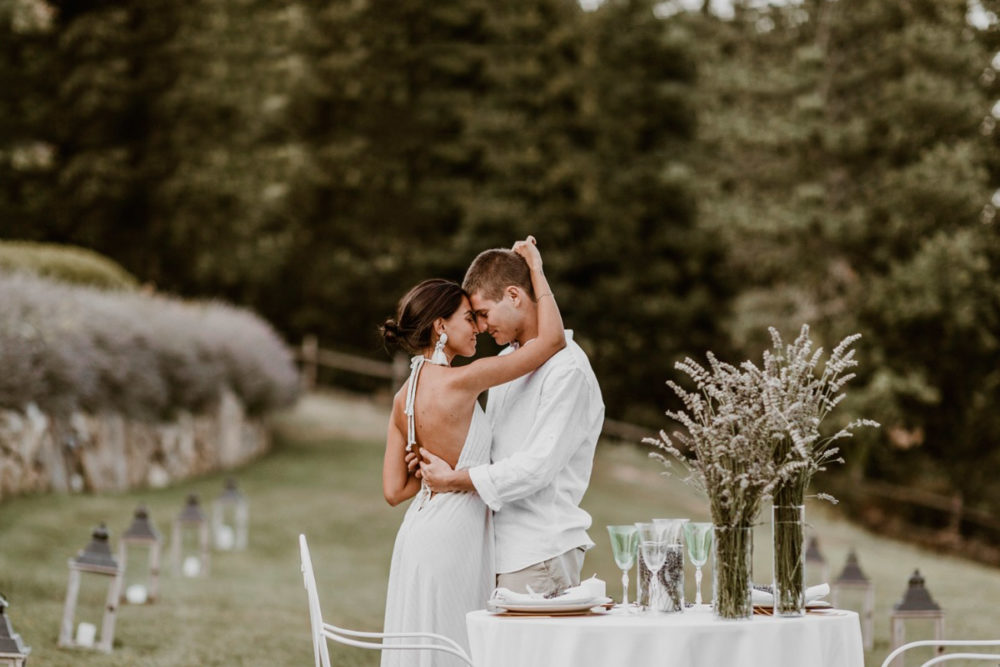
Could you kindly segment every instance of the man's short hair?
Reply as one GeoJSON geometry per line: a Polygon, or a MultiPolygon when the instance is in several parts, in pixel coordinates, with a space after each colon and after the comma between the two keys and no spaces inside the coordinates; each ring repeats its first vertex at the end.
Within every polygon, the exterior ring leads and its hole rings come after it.
{"type": "Polygon", "coordinates": [[[535,297],[531,281],[530,271],[526,262],[521,256],[511,250],[497,248],[483,251],[474,259],[466,273],[462,287],[470,296],[477,293],[489,300],[498,301],[502,299],[504,289],[512,285],[521,287],[534,302],[535,297]]]}

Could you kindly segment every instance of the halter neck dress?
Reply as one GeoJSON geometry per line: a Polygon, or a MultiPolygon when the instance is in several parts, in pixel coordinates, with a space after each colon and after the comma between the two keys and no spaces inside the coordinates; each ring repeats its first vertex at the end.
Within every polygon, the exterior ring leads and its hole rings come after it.
{"type": "MultiPolygon", "coordinates": [[[[466,613],[483,608],[495,584],[494,557],[494,540],[491,511],[476,493],[431,493],[423,485],[421,490],[410,503],[396,537],[391,564],[385,613],[384,632],[433,632],[447,636],[469,650],[466,628],[466,613]]],[[[490,462],[492,433],[484,411],[476,401],[466,438],[455,469],[464,469],[490,462]]],[[[459,659],[438,651],[382,650],[381,667],[460,667],[465,665],[459,659]]],[[[417,382],[426,358],[419,356],[412,361],[406,408],[408,419],[408,447],[415,442],[414,408],[417,382]]],[[[386,639],[385,644],[421,641],[410,639],[386,639]]]]}

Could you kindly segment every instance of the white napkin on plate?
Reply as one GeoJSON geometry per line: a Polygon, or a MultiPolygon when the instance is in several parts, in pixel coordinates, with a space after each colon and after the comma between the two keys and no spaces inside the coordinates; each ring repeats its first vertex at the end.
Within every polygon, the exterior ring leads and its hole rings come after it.
{"type": "MultiPolygon", "coordinates": [[[[826,583],[808,587],[805,592],[805,604],[821,599],[830,593],[830,586],[826,583]]],[[[752,604],[756,606],[772,607],[774,603],[774,596],[771,592],[754,588],[752,591],[752,604]]]]}
{"type": "Polygon", "coordinates": [[[542,601],[554,604],[571,604],[579,602],[586,602],[594,599],[593,594],[580,585],[566,590],[561,595],[546,599],[541,593],[518,593],[504,587],[499,587],[494,590],[490,598],[491,601],[503,603],[530,603],[542,601]]]}

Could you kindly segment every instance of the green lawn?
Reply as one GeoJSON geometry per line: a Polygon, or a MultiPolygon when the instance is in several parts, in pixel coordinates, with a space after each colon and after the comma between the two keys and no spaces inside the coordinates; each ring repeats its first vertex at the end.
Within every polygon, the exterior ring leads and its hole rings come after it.
{"type": "MultiPolygon", "coordinates": [[[[87,542],[91,526],[107,520],[115,544],[139,501],[147,504],[158,527],[166,535],[188,492],[210,501],[221,491],[224,475],[210,476],[162,490],[98,496],[45,496],[8,500],[0,504],[0,589],[11,601],[10,617],[15,628],[33,648],[32,665],[303,665],[312,663],[306,606],[298,565],[297,534],[307,533],[327,621],[362,629],[380,628],[391,547],[405,508],[389,508],[381,498],[380,477],[385,410],[360,399],[310,396],[293,411],[274,420],[278,441],[271,455],[235,473],[252,504],[250,546],[247,552],[214,554],[209,579],[176,578],[164,567],[161,602],[147,607],[121,607],[113,655],[57,649],[56,644],[68,571],[65,561],[87,542]]],[[[878,665],[888,650],[888,611],[900,597],[912,568],[920,567],[934,596],[946,611],[949,637],[997,638],[998,617],[992,603],[1000,598],[1000,570],[934,554],[867,533],[842,520],[827,506],[809,506],[807,515],[836,574],[853,544],[858,550],[862,566],[877,585],[876,646],[867,664],[878,665]]],[[[687,487],[659,475],[657,465],[639,448],[602,443],[585,507],[595,518],[591,535],[598,547],[585,558],[584,577],[595,573],[608,582],[609,593],[619,594],[619,576],[611,558],[605,526],[665,515],[706,519],[706,504],[687,487]]],[[[376,665],[376,653],[331,644],[334,665],[376,665]]],[[[763,525],[756,536],[756,580],[770,579],[769,535],[763,525]]],[[[710,573],[706,573],[705,594],[709,594],[710,573]]]]}

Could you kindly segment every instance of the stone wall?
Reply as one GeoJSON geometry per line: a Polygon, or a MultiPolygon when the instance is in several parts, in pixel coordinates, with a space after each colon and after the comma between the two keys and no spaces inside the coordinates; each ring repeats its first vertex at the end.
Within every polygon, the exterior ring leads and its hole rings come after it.
{"type": "Polygon", "coordinates": [[[0,410],[0,499],[20,494],[43,492],[119,491],[142,486],[162,487],[173,481],[240,465],[266,452],[271,444],[264,423],[247,417],[240,402],[233,394],[226,392],[213,412],[202,415],[183,414],[173,422],[153,423],[127,420],[116,414],[88,415],[77,412],[68,418],[51,418],[31,403],[24,411],[0,410]]]}

